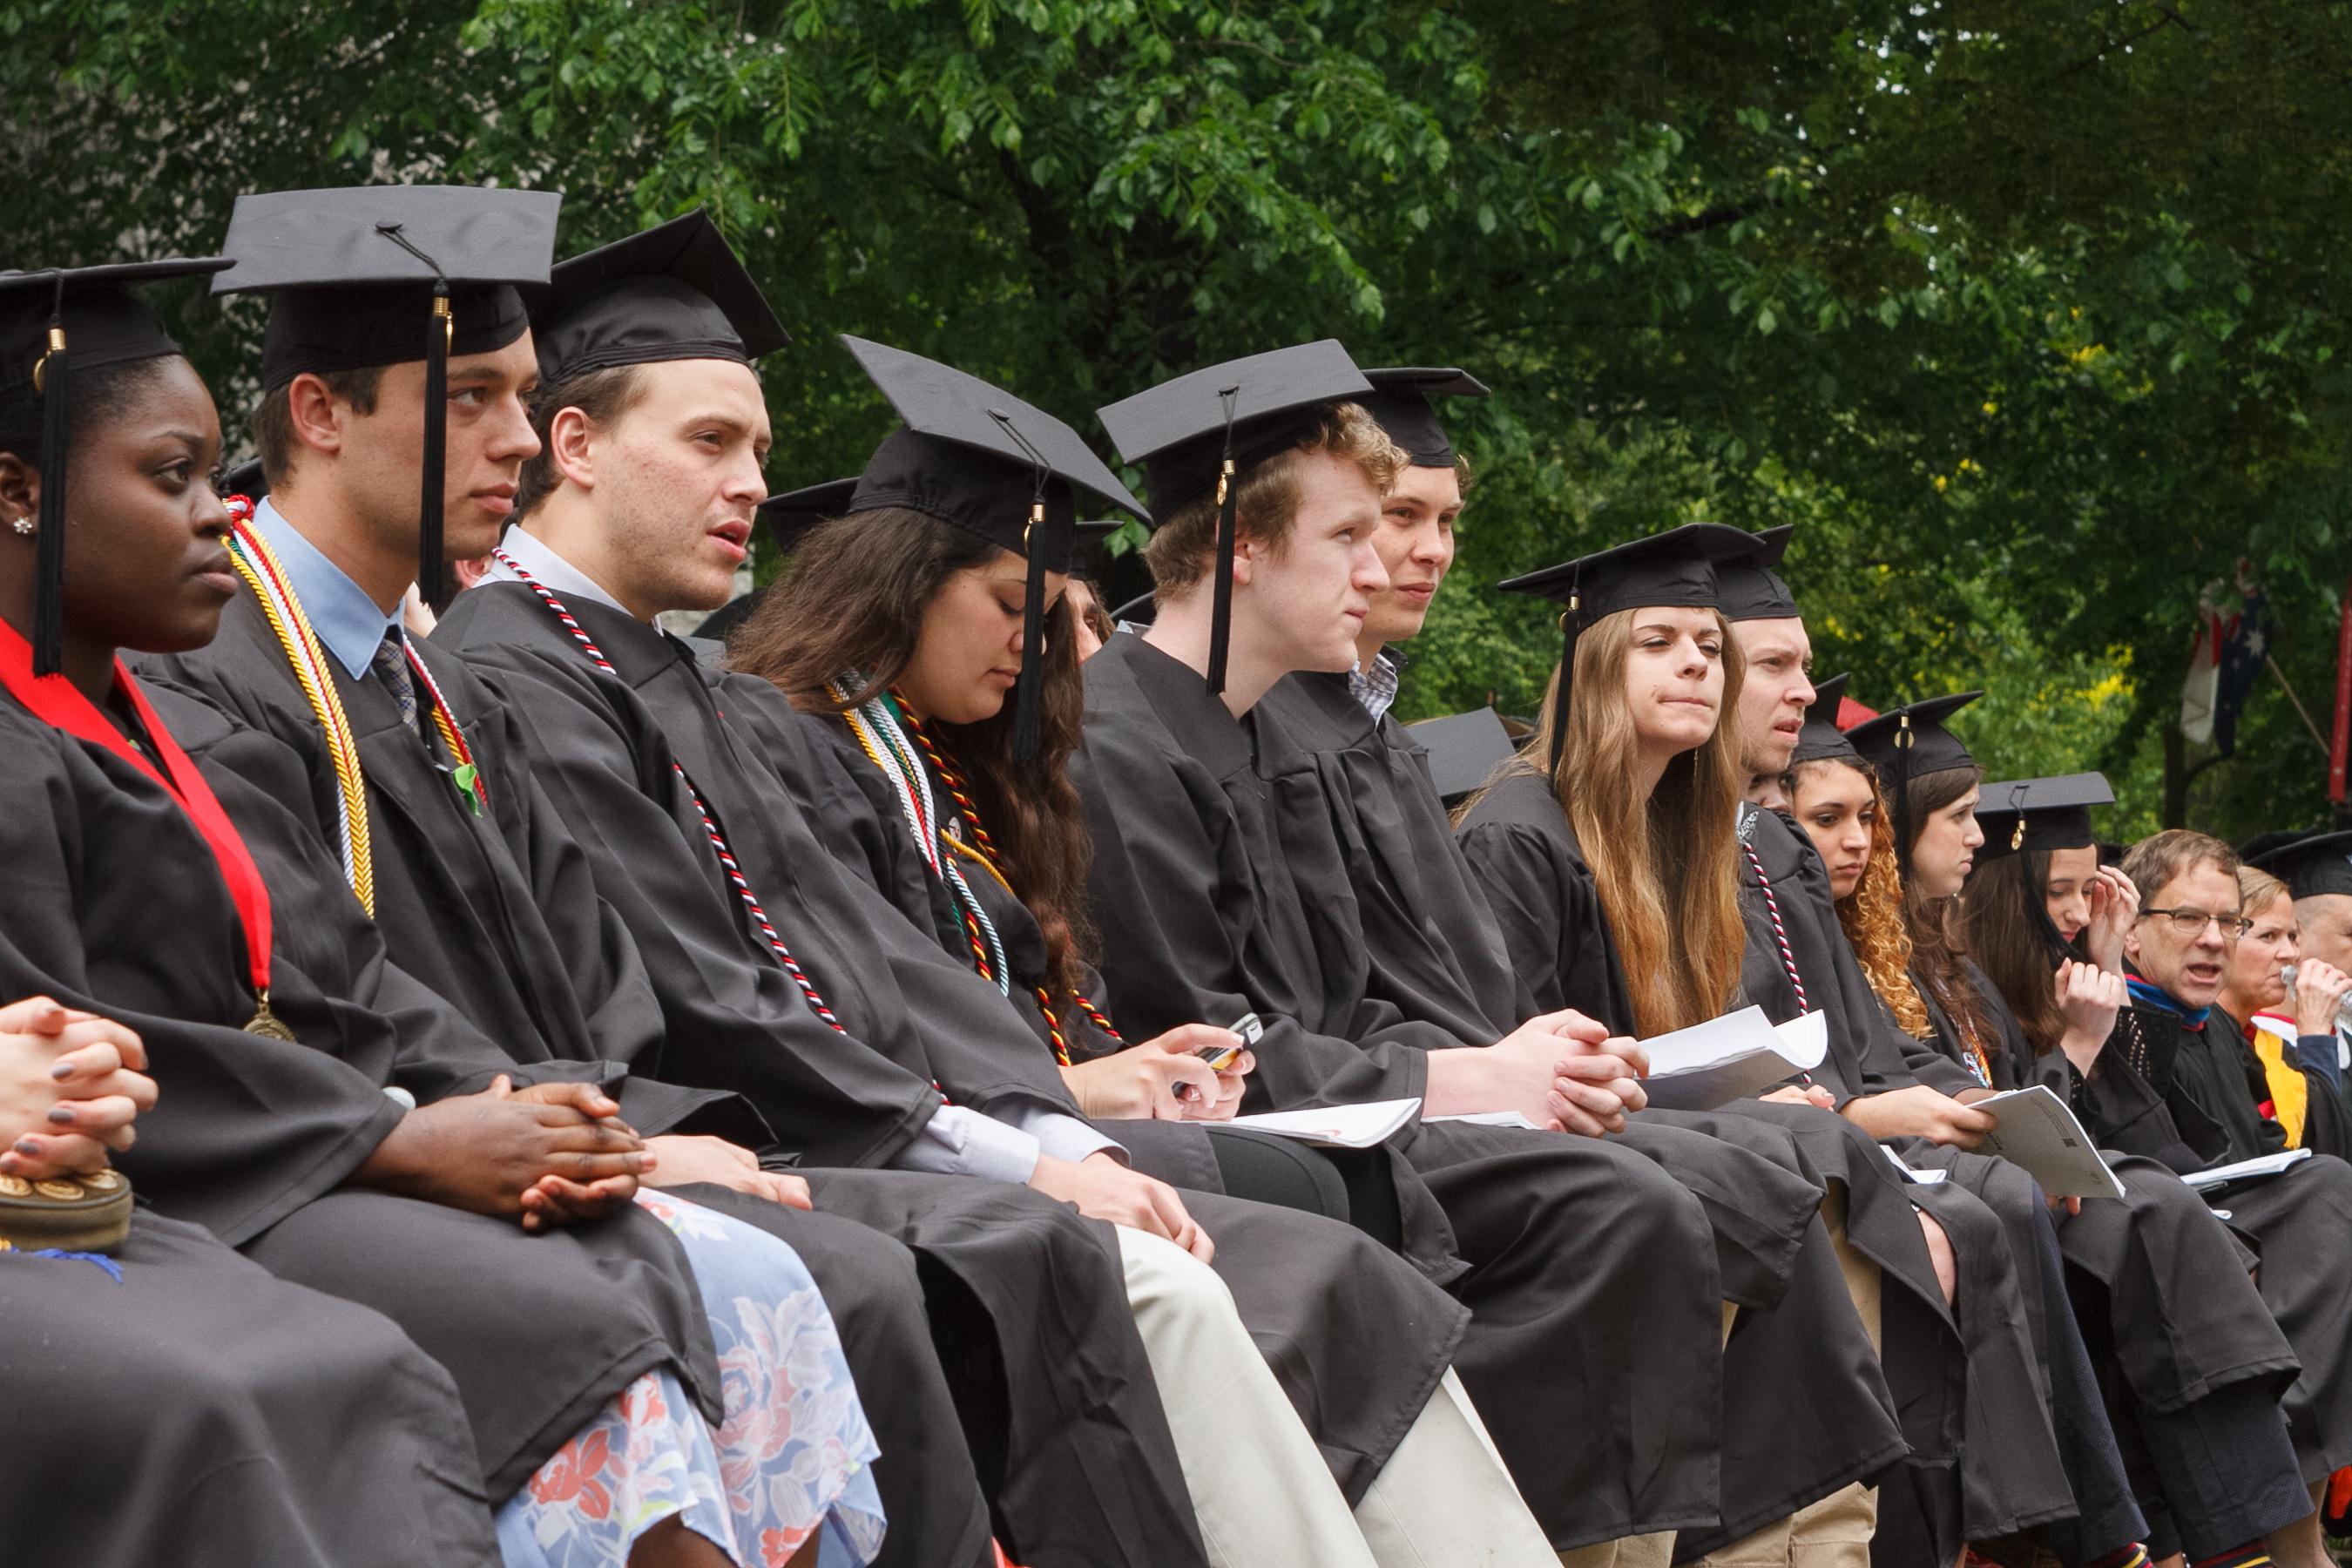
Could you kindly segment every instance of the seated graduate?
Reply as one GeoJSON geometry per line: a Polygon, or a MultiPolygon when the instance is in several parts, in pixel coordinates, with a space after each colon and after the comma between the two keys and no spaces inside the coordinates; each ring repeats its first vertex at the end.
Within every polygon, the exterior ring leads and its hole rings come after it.
{"type": "MultiPolygon", "coordinates": [[[[1747,941],[1737,893],[1744,670],[1722,603],[1759,541],[1739,531],[1705,522],[1677,528],[1514,580],[1506,586],[1570,602],[1565,652],[1540,728],[1518,764],[1463,808],[1461,842],[1505,930],[1515,964],[1539,998],[1582,1005],[1613,1028],[1650,1036],[1692,1026],[1726,1012],[1739,1000],[1747,941]]],[[[1742,1116],[1780,1118],[1847,1196],[1846,1235],[1899,1288],[1876,1302],[1887,1326],[1868,1325],[1897,1349],[1888,1359],[1913,1444],[1905,1486],[1886,1490],[1880,1546],[1947,1558],[1967,1539],[1990,1540],[2074,1511],[2063,1482],[2006,1236],[1974,1193],[1912,1188],[1864,1137],[1802,1086],[1737,1109],[1742,1116]],[[1925,1354],[1950,1370],[1915,1380],[1910,1359],[1925,1354]],[[1955,1407],[1937,1399],[1958,1383],[1965,1400],[1955,1407]],[[2005,1440],[1984,1440],[1990,1423],[2005,1440]]]]}
{"type": "MultiPolygon", "coordinates": [[[[1278,834],[1294,860],[1314,844],[1339,870],[1307,909],[1326,949],[1363,954],[1366,994],[1464,1040],[1497,1037],[1535,1009],[1487,898],[1457,841],[1422,749],[1388,711],[1401,673],[1393,645],[1416,637],[1451,571],[1465,468],[1430,399],[1484,395],[1484,386],[1458,369],[1367,369],[1373,389],[1361,403],[1406,458],[1382,500],[1373,543],[1389,584],[1369,592],[1351,671],[1297,670],[1276,683],[1249,714],[1265,757],[1287,760],[1265,780],[1278,834]]],[[[1861,1133],[1822,1112],[1788,1108],[1781,1126],[1751,1115],[1642,1111],[1620,1135],[1700,1195],[1715,1227],[1726,1300],[1750,1310],[1727,1343],[1722,1480],[1727,1515],[1752,1516],[1741,1496],[1768,1496],[1791,1465],[1825,1474],[1832,1465],[1798,1453],[1778,1415],[1793,1386],[1817,1393],[1827,1384],[1811,1362],[1831,1352],[1832,1321],[1861,1334],[1852,1311],[1813,1312],[1809,1294],[1849,1294],[1874,1328],[1879,1311],[1878,1255],[1908,1268],[1936,1318],[1943,1314],[1941,1291],[1903,1182],[1861,1133]],[[1794,1233],[1755,1163],[1759,1156],[1804,1175],[1836,1169],[1865,1189],[1859,1201],[1825,1207],[1817,1229],[1808,1205],[1794,1233]],[[1849,1207],[1863,1217],[1859,1253],[1837,1257],[1849,1207]],[[1800,1142],[1825,1139],[1836,1147],[1798,1152],[1800,1142]]],[[[1810,1549],[1832,1531],[1866,1537],[1867,1512],[1822,1506],[1799,1519],[1810,1549]]],[[[1963,1350],[1948,1321],[1916,1324],[1956,1363],[1963,1350]]],[[[1923,1426],[1930,1400],[1897,1397],[1923,1426]]],[[[1605,1018],[1610,1008],[1596,999],[1566,999],[1605,1018]]],[[[1897,1357],[1898,1374],[1920,1363],[1897,1357]]]]}
{"type": "MultiPolygon", "coordinates": [[[[2034,812],[2020,853],[1996,852],[1987,864],[1981,895],[1968,868],[1990,836],[1959,807],[1976,805],[1978,770],[1942,719],[1957,705],[1938,700],[1892,712],[1841,735],[1827,702],[1810,716],[1788,785],[1797,817],[1817,838],[1843,920],[1890,1015],[1976,1084],[2006,1090],[2044,1079],[2064,1091],[2064,1057],[2052,1041],[2027,1047],[2008,1005],[1949,921],[1955,892],[1968,887],[1969,931],[1989,955],[1997,942],[2030,943],[2038,994],[2064,997],[2064,1013],[2095,1042],[2119,996],[2074,947],[2061,960],[2028,910],[2003,892],[2037,857],[2080,856],[2065,868],[2098,885],[2099,927],[2086,938],[2093,952],[2119,949],[2132,901],[2122,878],[2098,873],[2085,810],[2034,812]],[[1881,774],[1915,759],[1912,828],[1901,828],[1878,789],[1881,774]],[[1905,876],[1897,848],[1907,840],[1911,874],[1905,876]]],[[[2196,1195],[2153,1161],[2107,1153],[2126,1196],[2082,1201],[2054,1211],[2072,1307],[2094,1347],[2116,1429],[2133,1431],[2144,1458],[2132,1478],[2151,1519],[2150,1546],[2167,1555],[2187,1543],[2193,1557],[2261,1551],[2265,1536],[2293,1562],[2309,1556],[2295,1521],[2308,1517],[2293,1484],[2294,1453],[2280,1448],[2276,1402],[2294,1359],[2263,1300],[2244,1286],[2242,1251],[2196,1195]],[[2211,1445],[2247,1456],[2245,1473],[2220,1479],[2198,1457],[2211,1445]]],[[[2051,935],[2068,944],[2084,936],[2095,901],[2086,895],[2051,935]]],[[[2007,948],[1990,960],[1995,974],[2017,972],[2007,948]]],[[[2016,837],[2014,817],[2000,823],[2002,845],[2016,837]]]]}
{"type": "MultiPolygon", "coordinates": [[[[1297,1400],[1325,1448],[1370,1453],[1355,1407],[1389,1416],[1389,1399],[1348,1392],[1352,1384],[1416,1384],[1429,1350],[1419,1322],[1441,1323],[1449,1352],[1464,1315],[1433,1283],[1365,1237],[1327,1220],[1214,1195],[1281,1197],[1293,1162],[1318,1163],[1317,1152],[1264,1136],[1185,1124],[1186,1113],[1231,1116],[1247,1060],[1218,1072],[1192,1052],[1243,1048],[1231,1030],[1192,1024],[1129,1047],[1090,993],[1100,987],[1078,953],[1084,830],[1063,766],[1076,740],[1082,695],[1065,584],[1076,489],[1136,506],[1072,429],[999,389],[921,357],[851,338],[849,346],[905,419],[831,507],[844,515],[801,541],[789,571],[731,643],[730,664],[772,680],[802,706],[824,796],[809,804],[849,868],[891,899],[908,923],[974,973],[961,1022],[969,1048],[1018,1051],[1037,1073],[1059,1070],[1071,1096],[1137,1165],[1185,1188],[1184,1202],[1218,1244],[1215,1261],[1251,1330],[1313,1381],[1297,1400]],[[1328,1286],[1339,1280],[1363,1306],[1337,1316],[1328,1286]],[[1041,883],[1060,892],[1038,908],[1024,897],[1041,883]]],[[[1455,1405],[1467,1405],[1449,1373],[1442,1403],[1423,1415],[1360,1506],[1392,1512],[1412,1537],[1402,1554],[1471,1558],[1507,1547],[1546,1557],[1545,1542],[1455,1405]]],[[[1439,1279],[1460,1272],[1440,1227],[1421,1261],[1439,1279]]],[[[1372,1468],[1354,1462],[1342,1474],[1353,1497],[1372,1468]]],[[[941,1090],[969,1102],[955,1077],[942,1075],[941,1090]]]]}
{"type": "Polygon", "coordinates": [[[0,1532],[20,1560],[100,1568],[315,1562],[368,1565],[498,1564],[493,1528],[469,1458],[465,1412],[447,1373],[377,1312],[276,1279],[194,1226],[141,1208],[101,1255],[68,1233],[105,1216],[47,1217],[10,1242],[36,1182],[53,1194],[80,1188],[61,1208],[111,1203],[128,1190],[109,1157],[133,1140],[136,1116],[157,1100],[140,1037],[115,1022],[34,996],[0,1006],[0,1380],[9,1390],[8,1419],[0,1427],[0,1532]]]}
{"type": "MultiPolygon", "coordinates": [[[[424,477],[438,528],[422,528],[410,475],[430,467],[424,445],[423,285],[335,281],[272,288],[257,432],[262,471],[228,542],[243,584],[208,647],[142,662],[142,674],[206,698],[247,724],[204,750],[206,763],[229,768],[311,820],[380,925],[392,960],[429,983],[518,1062],[611,1064],[626,1076],[605,1084],[657,1162],[646,1179],[780,1237],[800,1255],[834,1312],[883,1452],[874,1472],[891,1525],[877,1563],[974,1564],[989,1558],[990,1511],[926,1314],[953,1341],[994,1333],[992,1276],[1030,1279],[1051,1267],[1037,1241],[968,1184],[845,1172],[791,1173],[762,1169],[768,1129],[739,1096],[658,1082],[668,1049],[665,1015],[633,937],[598,894],[586,858],[531,774],[522,737],[505,699],[455,654],[402,626],[402,602],[412,580],[437,582],[439,561],[486,555],[503,528],[524,461],[539,449],[524,401],[539,374],[526,312],[513,286],[478,281],[455,288],[440,473],[424,477]],[[921,1292],[907,1245],[856,1221],[870,1202],[891,1228],[919,1219],[953,1242],[923,1256],[975,1289],[921,1292]],[[281,764],[289,748],[303,764],[288,788],[281,764]]],[[[390,222],[446,266],[459,266],[453,222],[546,208],[544,195],[493,190],[383,186],[244,200],[232,218],[223,289],[241,289],[246,268],[280,279],[289,204],[304,241],[350,211],[390,222]]],[[[748,356],[783,336],[707,217],[697,212],[649,232],[641,244],[687,258],[702,293],[733,300],[740,326],[706,302],[711,331],[748,356]]],[[[830,1084],[810,1072],[798,1099],[814,1110],[830,1084]]],[[[716,1050],[732,1040],[703,1030],[687,1037],[716,1050]]]]}
{"type": "MultiPolygon", "coordinates": [[[[1255,1012],[1266,1027],[1246,1095],[1272,1109],[1419,1096],[1427,1113],[1512,1110],[1555,1129],[1564,1117],[1592,1134],[1621,1127],[1638,1065],[1601,1046],[1601,1031],[1567,1014],[1539,1018],[1485,1050],[1381,1005],[1363,991],[1362,950],[1320,942],[1308,903],[1344,896],[1343,873],[1320,856],[1328,837],[1293,842],[1277,823],[1268,782],[1295,765],[1279,733],[1257,722],[1257,700],[1294,669],[1345,670],[1369,595],[1386,581],[1370,538],[1401,456],[1354,400],[1370,389],[1339,346],[1327,342],[1201,370],[1101,413],[1129,458],[1145,458],[1158,527],[1147,555],[1158,585],[1158,618],[1148,635],[1116,637],[1086,668],[1086,740],[1073,764],[1094,849],[1087,887],[1115,1018],[1137,1032],[1255,1012]],[[1229,417],[1234,466],[1223,517],[1215,496],[1229,417]]],[[[1709,1211],[1642,1154],[1592,1138],[1422,1121],[1402,1150],[1447,1214],[1471,1270],[1457,1287],[1474,1315],[1458,1365],[1555,1546],[1569,1549],[1632,1533],[1748,1531],[1791,1510],[1786,1489],[1735,1492],[1674,1462],[1633,1467],[1593,1408],[1679,1411],[1672,1386],[1696,1370],[1712,1383],[1725,1285],[1709,1262],[1709,1211]],[[1589,1349],[1602,1342],[1652,1347],[1622,1357],[1589,1349]],[[1556,1375],[1571,1362],[1585,1365],[1580,1391],[1556,1375]],[[1667,1323],[1682,1350],[1654,1354],[1667,1323]]],[[[1755,1183],[1806,1222],[1818,1204],[1818,1188],[1754,1158],[1755,1183]]],[[[1694,1424],[1675,1451],[1717,1458],[1718,1421],[1694,1424]]],[[[1836,1440],[1873,1442],[1866,1386],[1864,1420],[1836,1440]]]]}
{"type": "Polygon", "coordinates": [[[821,1530],[840,1561],[859,1563],[882,1525],[863,1466],[872,1449],[830,1321],[788,1247],[750,1232],[727,1238],[742,1257],[688,1267],[710,1235],[700,1211],[636,1193],[648,1157],[608,1096],[583,1082],[514,1083],[510,1061],[383,958],[381,941],[323,854],[304,865],[300,827],[236,776],[198,771],[175,735],[226,724],[214,710],[133,681],[116,649],[179,650],[206,641],[235,584],[223,542],[229,519],[205,481],[220,441],[209,394],[125,279],[218,270],[219,259],[12,279],[0,338],[11,374],[0,496],[35,525],[0,560],[0,666],[8,755],[51,809],[12,813],[0,833],[18,883],[0,917],[0,983],[119,1018],[147,1040],[163,1099],[122,1168],[159,1212],[200,1223],[273,1273],[382,1310],[457,1378],[503,1547],[582,1563],[704,1563],[746,1532],[814,1559],[821,1530]],[[592,1454],[643,1504],[620,1514],[594,1508],[575,1479],[592,1454]],[[754,1336],[730,1314],[708,1321],[697,1294],[730,1288],[767,1317],[754,1336]],[[751,1433],[798,1422],[791,1442],[738,1453],[751,1433]],[[758,1483],[730,1495],[713,1443],[758,1483]],[[721,1385],[714,1334],[746,1376],[721,1385]]]}
{"type": "MultiPolygon", "coordinates": [[[[535,416],[546,449],[525,468],[520,523],[507,534],[492,580],[459,596],[436,637],[496,672],[522,721],[534,771],[591,858],[599,887],[647,952],[656,987],[721,994],[767,1037],[730,1058],[707,1053],[691,1068],[698,1080],[743,1091],[771,1121],[829,1157],[924,1170],[1017,1193],[1057,1223],[1077,1224],[1053,1199],[1115,1226],[1081,1225],[1083,1239],[1124,1268],[1128,1319],[1040,1288],[1031,1310],[1071,1331],[1055,1348],[1071,1365],[1013,1368],[1006,1382],[1031,1422],[1091,1446],[1064,1461],[1104,1486],[1103,1419],[1076,1427],[1062,1414],[1071,1400],[1103,1403],[1127,1421],[1114,1439],[1155,1460],[1144,1412],[1122,1405],[1156,1385],[1168,1395],[1157,1444],[1175,1443],[1167,1463],[1137,1466],[1119,1510],[1149,1526],[1111,1543],[1126,1561],[1198,1552],[1195,1506],[1214,1562],[1351,1562],[1366,1557],[1366,1535],[1206,1259],[1218,1250],[1173,1188],[1129,1169],[1073,1114],[1051,1062],[992,990],[832,858],[787,782],[809,768],[803,721],[769,682],[710,670],[651,622],[661,610],[715,605],[744,552],[769,434],[757,378],[740,357],[713,353],[711,336],[645,311],[646,298],[673,294],[664,268],[629,267],[593,289],[553,291],[536,321],[544,379],[535,416]],[[783,1092],[772,1059],[789,1051],[813,1068],[870,1083],[897,1108],[887,1122],[811,1119],[783,1092]],[[630,330],[640,352],[622,364],[596,364],[595,348],[630,330]]],[[[1318,1425],[1354,1486],[1365,1486],[1442,1379],[1445,1332],[1429,1342],[1423,1382],[1362,1377],[1348,1386],[1312,1368],[1335,1403],[1318,1425]],[[1343,1425],[1366,1408],[1387,1408],[1389,1424],[1343,1425]]],[[[1048,1511],[1005,1545],[1024,1563],[1085,1561],[1048,1511]]],[[[1068,1511],[1069,1477],[1038,1473],[1068,1511]]],[[[676,1021],[709,1001],[664,1001],[676,1021]]],[[[1316,1307],[1349,1282],[1317,1280],[1316,1307]]]]}

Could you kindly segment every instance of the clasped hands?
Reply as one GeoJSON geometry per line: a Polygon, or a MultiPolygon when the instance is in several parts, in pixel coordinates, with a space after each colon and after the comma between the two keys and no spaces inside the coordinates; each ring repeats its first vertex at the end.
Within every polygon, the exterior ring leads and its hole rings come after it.
{"type": "Polygon", "coordinates": [[[448,1097],[408,1111],[356,1173],[354,1184],[517,1221],[529,1233],[603,1217],[633,1201],[640,1182],[657,1186],[711,1182],[803,1209],[810,1206],[808,1188],[801,1178],[761,1172],[751,1152],[713,1138],[669,1135],[646,1138],[620,1119],[618,1102],[594,1085],[560,1080],[516,1089],[504,1074],[480,1093],[448,1097]]]}

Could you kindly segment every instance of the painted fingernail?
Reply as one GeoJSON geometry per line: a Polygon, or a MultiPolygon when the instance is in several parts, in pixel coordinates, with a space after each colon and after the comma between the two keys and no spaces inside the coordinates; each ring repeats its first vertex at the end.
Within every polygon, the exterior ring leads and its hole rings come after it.
{"type": "Polygon", "coordinates": [[[16,1152],[30,1156],[37,1156],[41,1151],[41,1145],[37,1138],[26,1137],[18,1141],[15,1146],[16,1152]]]}
{"type": "Polygon", "coordinates": [[[75,1120],[74,1112],[67,1107],[61,1105],[51,1108],[47,1114],[47,1120],[53,1124],[70,1125],[75,1120]]]}
{"type": "Polygon", "coordinates": [[[72,1063],[61,1060],[51,1067],[50,1075],[55,1079],[63,1080],[71,1077],[73,1073],[72,1063]]]}

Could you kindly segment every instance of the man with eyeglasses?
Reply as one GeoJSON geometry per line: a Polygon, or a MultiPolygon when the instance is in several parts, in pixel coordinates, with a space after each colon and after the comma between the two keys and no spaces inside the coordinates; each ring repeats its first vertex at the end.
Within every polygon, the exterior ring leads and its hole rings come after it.
{"type": "MultiPolygon", "coordinates": [[[[2066,1068],[2071,1098],[2099,1148],[2151,1156],[2185,1175],[2284,1151],[2284,1132],[2266,1113],[2264,1079],[2249,1047],[2225,1022],[2208,1027],[2233,944],[2246,930],[2237,887],[2238,857],[2226,844],[2200,834],[2169,829],[2132,847],[2122,866],[2142,900],[2124,944],[2129,1001],[2095,1058],[2066,1068]]],[[[2343,1286],[2342,1244],[2352,1232],[2352,1164],[2316,1154],[2273,1173],[2245,1176],[2203,1191],[2208,1203],[2250,1248],[2257,1287],[2301,1363],[2280,1405],[2305,1481],[2315,1500],[2332,1471],[2352,1462],[2352,1323],[2343,1286]]],[[[2279,1563],[2325,1563],[2315,1514],[2284,1542],[2274,1533],[2268,1545],[2279,1563]]],[[[2213,1462],[2226,1487],[2232,1456],[2216,1452],[2213,1462]]]]}

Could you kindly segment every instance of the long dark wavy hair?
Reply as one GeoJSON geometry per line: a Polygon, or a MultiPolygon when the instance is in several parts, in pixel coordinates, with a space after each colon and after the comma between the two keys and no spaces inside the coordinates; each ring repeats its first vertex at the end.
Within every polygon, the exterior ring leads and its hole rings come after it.
{"type": "MultiPolygon", "coordinates": [[[[1967,966],[1968,946],[1961,924],[1961,898],[1936,899],[1923,894],[1916,876],[1906,880],[1903,907],[1913,949],[1912,973],[1927,999],[1944,1010],[1965,1038],[1992,1056],[2000,1047],[1967,966]]],[[[1906,784],[1908,820],[1913,826],[1911,851],[1933,814],[1953,805],[1982,782],[1982,769],[1972,763],[1915,776],[1906,784]]]]}
{"type": "MultiPolygon", "coordinates": [[[[771,680],[803,711],[839,714],[892,687],[915,656],[928,608],[954,574],[991,561],[1002,547],[911,509],[883,509],[823,523],[800,542],[789,567],[728,644],[730,667],[771,680]],[[845,701],[834,698],[828,684],[852,675],[861,679],[845,701]]],[[[1043,983],[1058,1005],[1080,989],[1080,964],[1091,957],[1095,934],[1085,914],[1085,882],[1091,849],[1066,763],[1082,737],[1083,695],[1072,606],[1066,596],[1049,607],[1045,617],[1038,751],[1025,763],[1013,761],[1012,701],[990,720],[963,726],[926,719],[926,729],[959,768],[1000,855],[1004,876],[1041,928],[1048,963],[1043,983]]]]}
{"type": "Polygon", "coordinates": [[[2045,912],[2050,856],[2046,851],[2028,849],[2002,856],[1977,868],[1969,879],[1960,919],[1969,953],[2003,996],[2037,1057],[2059,1047],[2066,1023],[2057,1002],[2052,975],[2060,958],[2083,955],[2062,947],[2045,912]]]}

